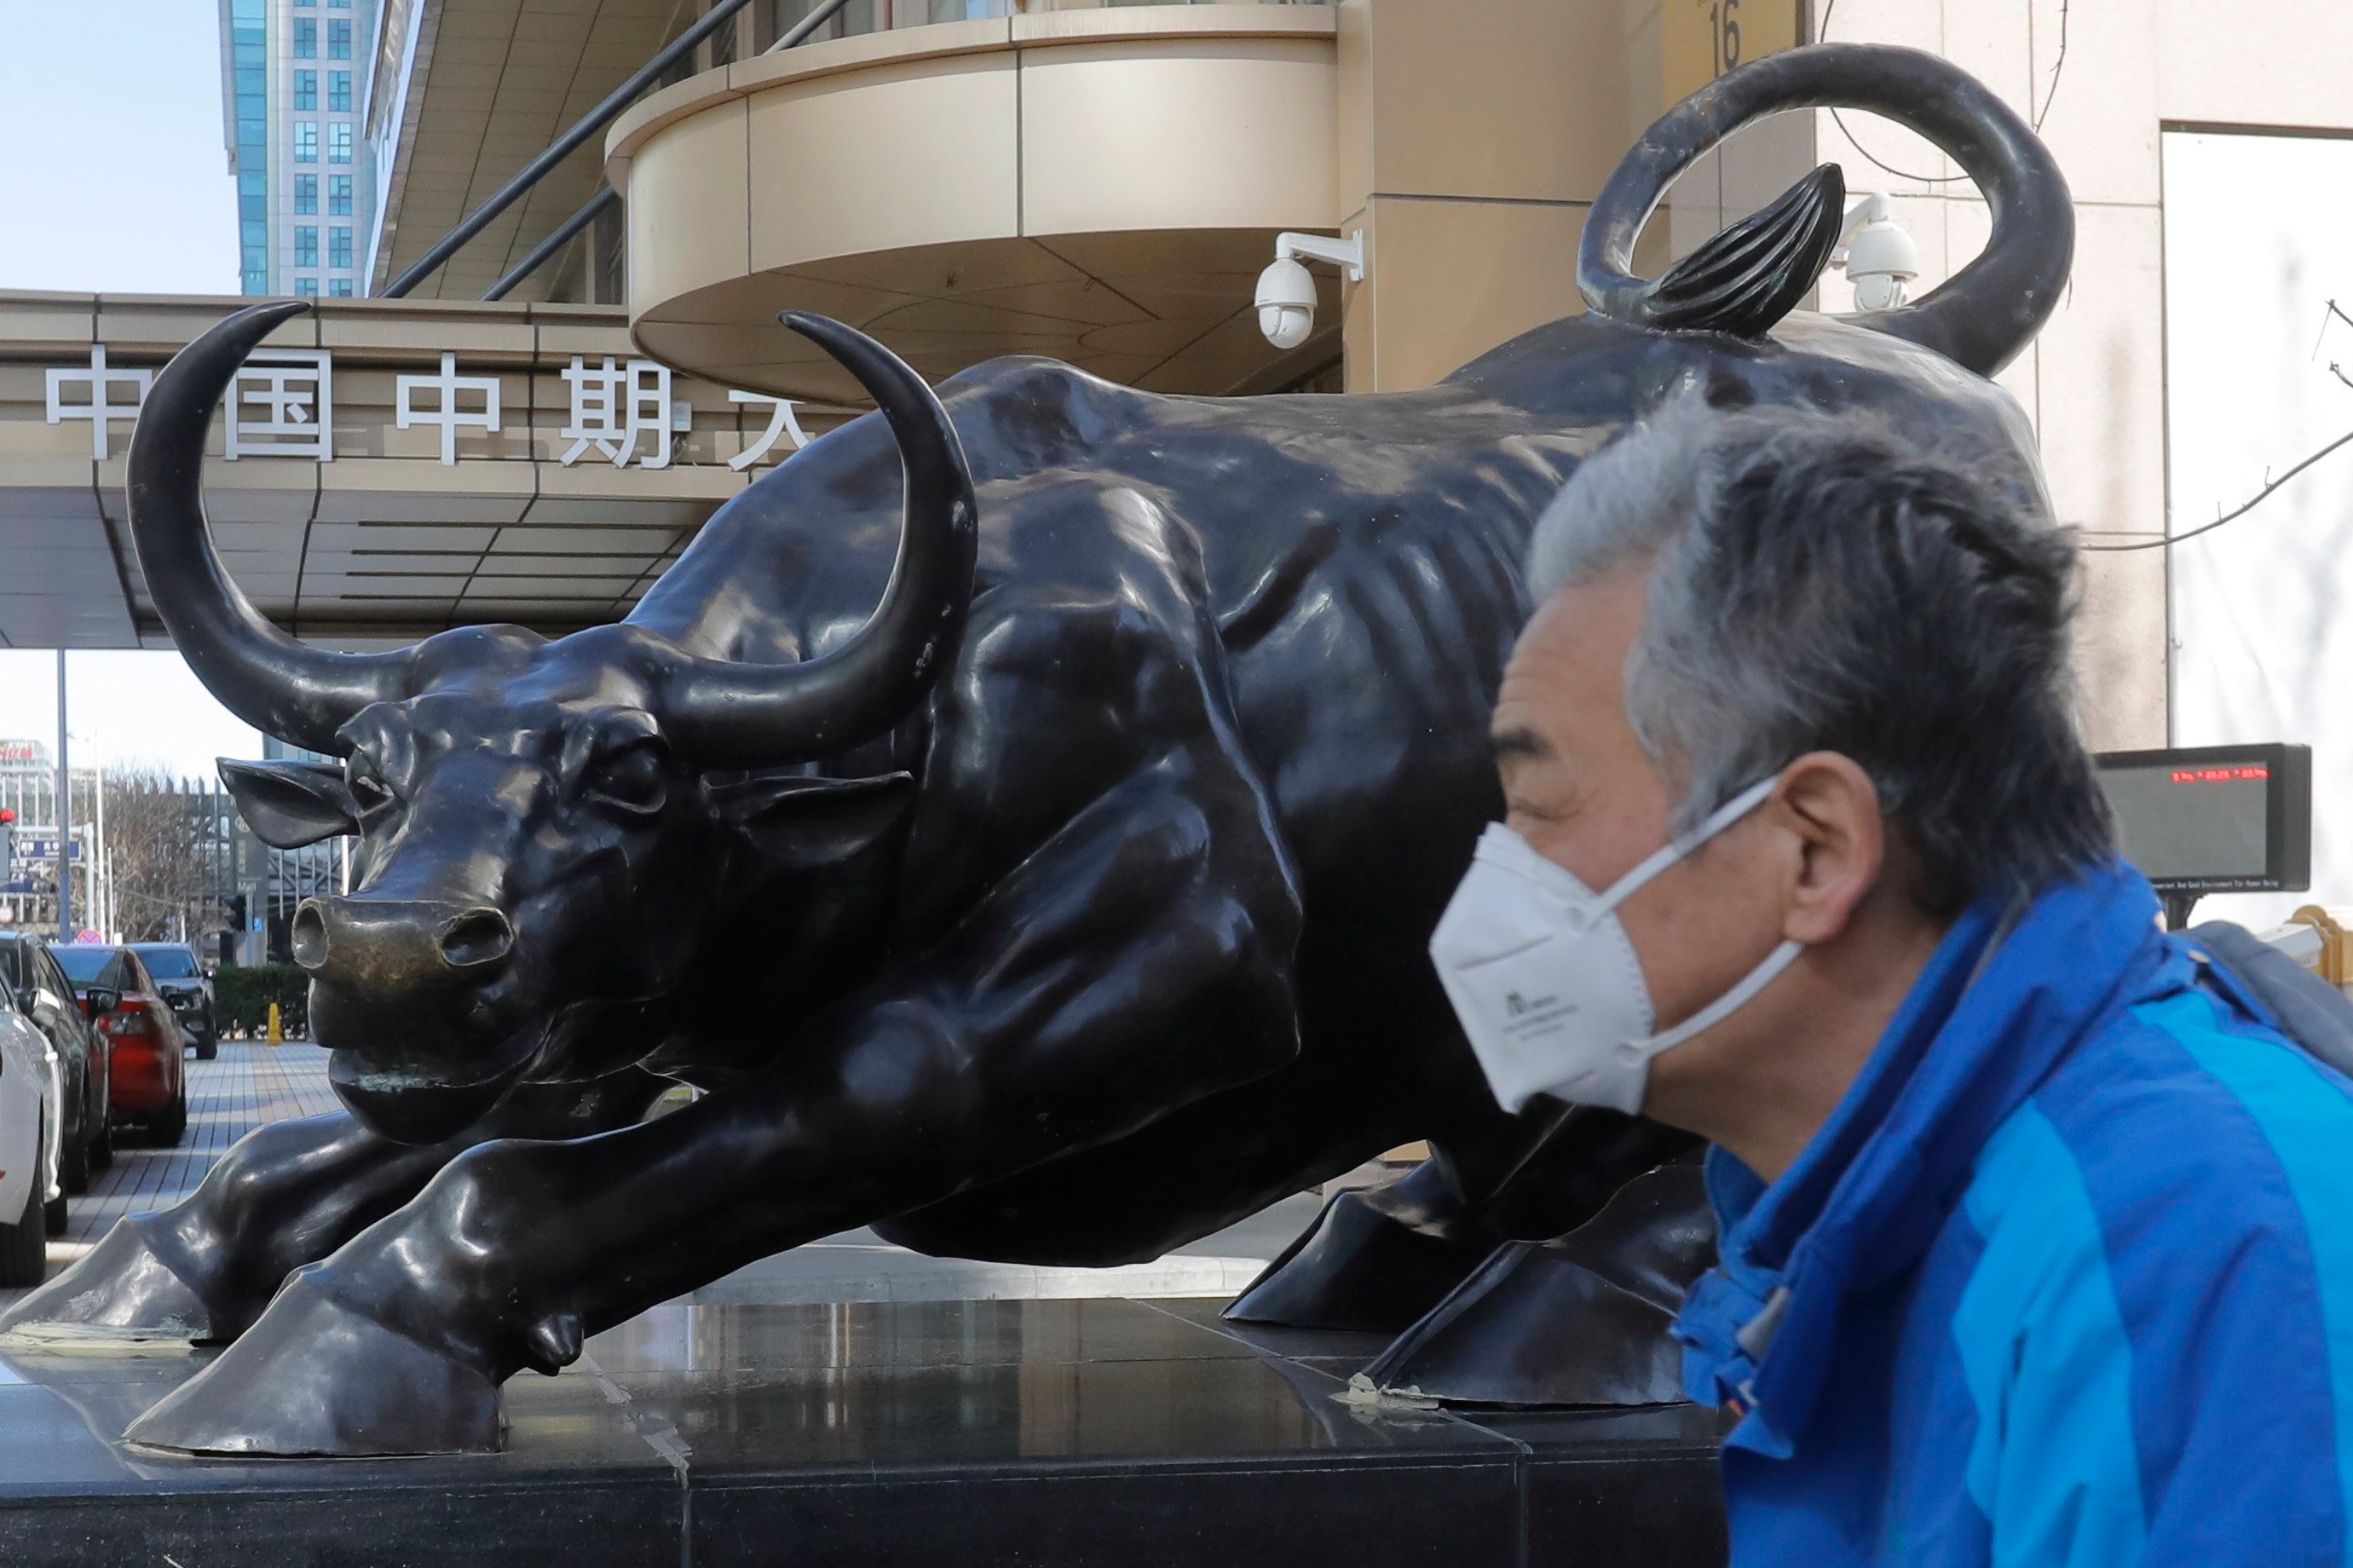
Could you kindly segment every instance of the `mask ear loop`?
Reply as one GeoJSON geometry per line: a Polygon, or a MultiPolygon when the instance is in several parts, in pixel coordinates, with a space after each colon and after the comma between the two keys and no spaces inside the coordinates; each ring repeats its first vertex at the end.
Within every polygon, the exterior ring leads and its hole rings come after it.
{"type": "MultiPolygon", "coordinates": [[[[1598,920],[1648,881],[1756,808],[1770,796],[1779,782],[1777,774],[1762,779],[1733,797],[1694,828],[1643,860],[1595,901],[1593,917],[1598,920]]],[[[1620,1042],[1618,1051],[1628,1061],[1644,1061],[1704,1031],[1750,1000],[1799,957],[1806,944],[1787,939],[1756,968],[1717,999],[1672,1028],[1643,1040],[1620,1042]]]]}
{"type": "Polygon", "coordinates": [[[1629,1060],[1645,1060],[1704,1031],[1747,1002],[1788,967],[1804,950],[1804,942],[1786,939],[1766,960],[1716,1000],[1680,1024],[1644,1041],[1624,1041],[1619,1048],[1629,1060]]]}
{"type": "Polygon", "coordinates": [[[1755,809],[1771,795],[1778,782],[1778,774],[1763,778],[1722,805],[1691,831],[1671,841],[1639,863],[1588,905],[1588,921],[1599,920],[1666,868],[1688,856],[1694,849],[1755,809]]]}

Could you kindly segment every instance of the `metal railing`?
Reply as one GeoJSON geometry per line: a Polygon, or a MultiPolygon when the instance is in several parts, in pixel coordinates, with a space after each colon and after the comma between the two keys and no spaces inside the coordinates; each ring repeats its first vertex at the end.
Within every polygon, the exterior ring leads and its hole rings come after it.
{"type": "MultiPolygon", "coordinates": [[[[750,0],[721,0],[616,89],[384,289],[382,297],[401,298],[443,266],[465,245],[578,148],[613,121],[674,65],[733,18],[750,0]]],[[[796,46],[843,7],[849,0],[821,0],[776,48],[796,46]]],[[[575,233],[591,220],[608,192],[562,225],[575,233]]],[[[527,274],[512,270],[485,298],[501,298],[527,274]]],[[[534,267],[554,252],[544,245],[533,252],[534,267]]]]}

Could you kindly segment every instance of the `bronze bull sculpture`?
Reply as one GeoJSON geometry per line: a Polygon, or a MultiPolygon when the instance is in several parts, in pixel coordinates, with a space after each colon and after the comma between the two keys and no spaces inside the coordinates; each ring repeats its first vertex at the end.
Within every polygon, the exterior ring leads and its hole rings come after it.
{"type": "Polygon", "coordinates": [[[1556,1105],[1513,1119],[1493,1105],[1423,953],[1428,935],[1499,795],[1486,749],[1488,709],[1527,604],[1519,564],[1534,516],[1599,442],[1688,385],[1721,406],[1778,399],[1892,413],[2044,507],[2023,416],[1986,378],[2031,338],[2065,281],[2073,230],[2065,184],[2025,124],[1962,72],[1914,51],[1823,45],[1745,65],[1665,115],[1622,163],[1592,210],[1578,265],[1589,312],[1529,331],[1423,392],[1221,399],[1151,395],[1036,359],[984,363],[932,391],[883,348],[837,322],[790,318],[860,380],[880,410],[816,442],[724,508],[625,621],[551,640],[513,626],[455,629],[398,652],[332,655],[285,637],[250,607],[211,550],[197,496],[206,425],[236,365],[298,303],[256,306],[212,328],[159,377],[132,445],[130,512],[145,575],[177,647],[222,702],[260,729],[345,762],[223,764],[248,822],[280,847],[351,836],[353,889],[301,905],[290,936],[346,1113],[258,1131],[177,1209],[123,1221],[90,1256],[10,1313],[8,1327],[235,1342],[130,1432],[149,1446],[210,1453],[389,1453],[492,1448],[503,1379],[566,1365],[589,1335],[750,1261],[860,1223],[930,1253],[1092,1266],[1152,1258],[1418,1137],[1434,1158],[1392,1189],[1340,1202],[1232,1310],[1241,1317],[1400,1330],[1432,1309],[1485,1398],[1635,1400],[1672,1396],[1658,1323],[1708,1244],[1688,1185],[1620,1193],[1687,1147],[1654,1125],[1556,1105]],[[1993,212],[1986,253],[1918,304],[1843,321],[1796,312],[1836,243],[1843,188],[1827,167],[1652,282],[1629,274],[1633,241],[1672,177],[1726,132],[1769,111],[1831,103],[1878,110],[1930,136],[1975,176],[1993,212]],[[1532,1300],[1510,1261],[1534,1243],[1567,1262],[1532,1300]],[[679,1079],[708,1091],[686,1110],[645,1121],[652,1096],[679,1079]]]}

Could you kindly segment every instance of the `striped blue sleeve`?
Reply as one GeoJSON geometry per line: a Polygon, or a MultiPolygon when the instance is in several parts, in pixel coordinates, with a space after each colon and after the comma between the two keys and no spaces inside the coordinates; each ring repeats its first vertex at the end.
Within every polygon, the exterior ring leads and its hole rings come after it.
{"type": "Polygon", "coordinates": [[[2193,992],[2137,1010],[2125,1043],[2047,1086],[1989,1143],[1967,1201],[1970,1218],[1990,1239],[1954,1323],[1981,1418],[1969,1486],[1992,1521],[1995,1563],[2317,1564],[2353,1568],[2347,1533],[2353,1342],[2353,1098],[2294,1047],[2223,1018],[2209,997],[2193,992]]]}
{"type": "Polygon", "coordinates": [[[1989,1523],[1992,1563],[2024,1568],[2104,1568],[2143,1562],[2147,1521],[2133,1438],[2129,1344],[2107,1270],[2099,1222],[2074,1162],[2051,1122],[2031,1105],[2010,1117],[1982,1154],[1965,1204],[1970,1220],[1987,1241],[1957,1306],[1952,1328],[1967,1385],[1978,1415],[1964,1473],[1968,1492],[1989,1523]]]}

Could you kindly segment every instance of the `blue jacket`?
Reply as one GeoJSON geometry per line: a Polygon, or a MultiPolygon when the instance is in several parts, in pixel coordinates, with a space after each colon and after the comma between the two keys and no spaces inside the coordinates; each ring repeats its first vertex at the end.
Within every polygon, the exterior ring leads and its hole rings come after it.
{"type": "Polygon", "coordinates": [[[1722,1458],[1735,1564],[2353,1564],[2353,1086],[2284,1040],[2253,1000],[2185,940],[2155,930],[2156,900],[2137,872],[2116,866],[2045,892],[1995,947],[2000,909],[1975,907],[1955,923],[1831,1120],[1771,1186],[1719,1150],[1707,1171],[1724,1241],[1722,1264],[1694,1286],[1678,1325],[1691,1395],[1742,1412],[1722,1458]]]}

